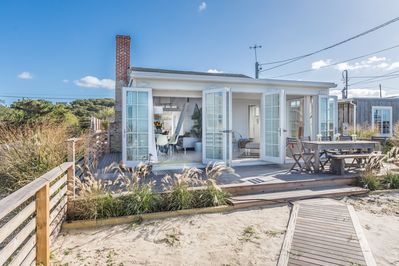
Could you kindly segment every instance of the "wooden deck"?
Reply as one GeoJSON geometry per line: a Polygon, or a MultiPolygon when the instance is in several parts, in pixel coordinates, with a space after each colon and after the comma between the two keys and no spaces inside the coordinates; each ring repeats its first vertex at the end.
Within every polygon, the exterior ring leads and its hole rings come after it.
{"type": "Polygon", "coordinates": [[[376,265],[356,215],[352,207],[331,199],[317,199],[315,200],[299,201],[294,204],[288,228],[278,263],[279,266],[292,265],[376,265]]]}
{"type": "MultiPolygon", "coordinates": [[[[228,174],[224,174],[218,178],[218,183],[222,185],[233,184],[251,185],[256,184],[262,184],[286,182],[302,180],[308,180],[328,178],[328,179],[336,177],[338,178],[352,176],[360,176],[356,173],[353,173],[342,176],[334,175],[330,173],[326,172],[315,174],[306,173],[288,172],[291,165],[284,165],[271,164],[267,165],[245,166],[238,166],[234,167],[236,175],[228,174]]],[[[98,178],[112,178],[107,172],[107,167],[113,164],[118,164],[122,158],[121,153],[108,153],[100,158],[97,168],[97,174],[98,178]]],[[[162,170],[155,164],[153,168],[153,176],[157,181],[158,177],[162,177],[167,174],[171,175],[181,172],[181,169],[174,169],[162,170]]]]}

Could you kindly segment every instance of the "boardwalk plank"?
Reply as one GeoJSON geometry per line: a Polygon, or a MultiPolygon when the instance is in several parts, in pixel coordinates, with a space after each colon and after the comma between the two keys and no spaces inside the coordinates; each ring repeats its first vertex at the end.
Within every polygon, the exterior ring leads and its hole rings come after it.
{"type": "Polygon", "coordinates": [[[350,208],[339,202],[331,205],[331,201],[320,199],[318,200],[309,200],[295,203],[298,212],[295,220],[295,224],[291,224],[291,219],[288,227],[294,230],[290,235],[291,240],[286,237],[284,241],[289,241],[289,246],[285,245],[286,249],[289,248],[289,256],[284,258],[280,255],[279,266],[292,265],[374,265],[374,261],[365,239],[360,230],[360,226],[356,224],[355,214],[350,212],[350,208]]]}

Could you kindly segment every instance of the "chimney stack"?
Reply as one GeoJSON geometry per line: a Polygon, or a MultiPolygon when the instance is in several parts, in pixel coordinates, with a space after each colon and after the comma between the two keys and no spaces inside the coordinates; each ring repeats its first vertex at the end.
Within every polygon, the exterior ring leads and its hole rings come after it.
{"type": "Polygon", "coordinates": [[[110,146],[112,152],[122,152],[122,88],[128,86],[129,79],[128,74],[128,70],[130,66],[130,48],[131,40],[130,36],[122,35],[116,35],[116,66],[115,89],[115,119],[114,123],[110,126],[110,146]]]}
{"type": "Polygon", "coordinates": [[[123,86],[126,86],[128,82],[127,72],[129,67],[130,67],[130,44],[131,40],[130,36],[121,35],[117,35],[116,38],[116,81],[120,81],[119,82],[123,81],[123,86]]]}

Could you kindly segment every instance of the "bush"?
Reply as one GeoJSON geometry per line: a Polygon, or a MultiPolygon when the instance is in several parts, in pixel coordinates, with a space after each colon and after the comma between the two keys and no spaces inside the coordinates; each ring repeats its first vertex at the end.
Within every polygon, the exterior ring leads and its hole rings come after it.
{"type": "Polygon", "coordinates": [[[156,211],[160,209],[160,196],[153,192],[150,185],[145,185],[143,186],[135,186],[131,193],[128,194],[121,197],[122,203],[122,208],[126,211],[126,215],[132,215],[139,214],[148,213],[156,211]]]}
{"type": "Polygon", "coordinates": [[[377,176],[376,176],[372,174],[366,174],[360,178],[360,183],[363,187],[368,189],[372,191],[375,190],[379,189],[381,185],[381,183],[377,176]]]}
{"type": "Polygon", "coordinates": [[[66,126],[51,124],[46,125],[26,126],[22,126],[18,128],[12,128],[0,125],[0,180],[1,184],[0,189],[0,194],[8,194],[22,187],[51,169],[64,162],[67,157],[67,151],[65,142],[68,137],[68,131],[66,126]]]}
{"type": "Polygon", "coordinates": [[[206,189],[200,192],[198,197],[199,201],[197,204],[199,206],[206,207],[213,206],[217,206],[230,204],[229,195],[230,197],[229,193],[225,192],[219,187],[211,180],[208,185],[206,189]]]}
{"type": "Polygon", "coordinates": [[[173,178],[167,174],[162,180],[162,184],[166,192],[160,193],[156,193],[152,190],[154,182],[146,183],[142,181],[146,178],[150,171],[149,165],[141,164],[133,169],[127,168],[123,165],[110,166],[108,171],[113,171],[118,173],[118,177],[113,181],[101,180],[97,180],[90,173],[84,177],[82,181],[76,180],[78,194],[82,198],[75,200],[74,209],[69,213],[69,219],[97,219],[164,211],[172,211],[193,208],[200,208],[224,205],[229,204],[229,194],[221,190],[216,183],[216,178],[224,172],[234,173],[233,169],[219,164],[209,165],[204,174],[209,178],[204,181],[202,171],[196,168],[192,168],[184,169],[180,174],[174,174],[173,178]],[[190,187],[199,185],[206,186],[199,189],[191,189],[190,187]],[[120,193],[116,196],[110,193],[120,193]]]}
{"type": "Polygon", "coordinates": [[[349,128],[349,134],[351,135],[356,134],[358,139],[370,139],[377,134],[377,128],[373,128],[371,125],[367,124],[363,124],[361,125],[357,125],[356,128],[356,133],[353,127],[351,128],[349,128]]]}
{"type": "Polygon", "coordinates": [[[389,173],[385,175],[384,179],[384,183],[385,183],[387,188],[392,189],[399,189],[399,174],[389,173]]]}

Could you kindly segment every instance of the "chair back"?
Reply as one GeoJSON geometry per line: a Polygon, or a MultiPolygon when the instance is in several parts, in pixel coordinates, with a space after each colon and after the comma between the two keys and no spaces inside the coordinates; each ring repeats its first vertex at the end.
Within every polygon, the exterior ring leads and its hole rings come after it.
{"type": "Polygon", "coordinates": [[[157,137],[156,144],[159,146],[164,146],[168,144],[168,140],[167,135],[160,135],[157,137]]]}
{"type": "Polygon", "coordinates": [[[322,136],[321,139],[321,141],[331,141],[332,140],[331,136],[322,136]]]}
{"type": "Polygon", "coordinates": [[[301,148],[298,139],[290,137],[287,137],[286,142],[286,146],[291,155],[301,153],[301,148]]]}
{"type": "Polygon", "coordinates": [[[344,135],[340,136],[340,140],[343,141],[351,141],[352,139],[352,137],[350,136],[342,136],[344,135]]]}
{"type": "Polygon", "coordinates": [[[309,136],[303,136],[298,139],[301,141],[310,141],[311,139],[311,137],[309,136]]]}

